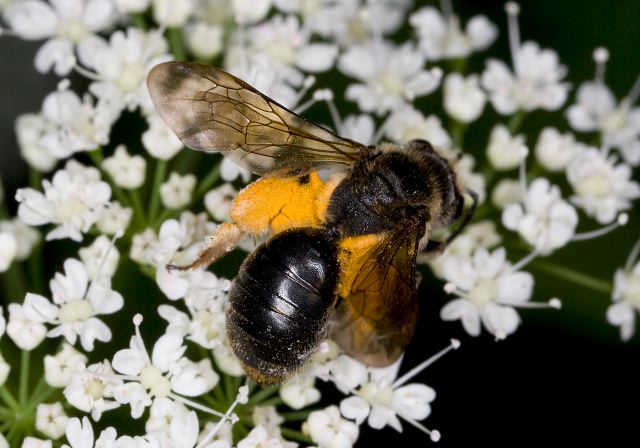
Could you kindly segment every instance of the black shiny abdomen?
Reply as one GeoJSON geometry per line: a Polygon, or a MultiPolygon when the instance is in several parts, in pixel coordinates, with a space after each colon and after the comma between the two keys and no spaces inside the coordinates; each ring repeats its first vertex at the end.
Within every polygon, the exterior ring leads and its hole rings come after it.
{"type": "Polygon", "coordinates": [[[276,235],[253,252],[243,263],[230,291],[230,305],[227,311],[227,332],[232,348],[251,377],[262,383],[278,382],[302,365],[325,336],[326,324],[334,303],[336,286],[339,272],[336,243],[321,229],[294,229],[276,235]]]}

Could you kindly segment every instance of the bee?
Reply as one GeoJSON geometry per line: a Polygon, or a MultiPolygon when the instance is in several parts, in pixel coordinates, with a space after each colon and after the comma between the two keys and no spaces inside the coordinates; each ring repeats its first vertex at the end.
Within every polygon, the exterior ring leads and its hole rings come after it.
{"type": "Polygon", "coordinates": [[[334,340],[346,354],[376,368],[390,365],[400,357],[415,331],[418,312],[416,285],[416,258],[438,255],[471,218],[477,200],[472,191],[473,204],[465,209],[464,190],[460,184],[453,165],[425,140],[414,140],[403,146],[386,143],[368,146],[342,137],[299,116],[231,74],[209,66],[188,62],[167,62],[153,67],[146,82],[157,112],[188,148],[209,152],[218,152],[261,177],[236,195],[230,214],[231,222],[221,224],[194,263],[170,269],[188,269],[212,263],[237,246],[242,235],[272,234],[270,238],[245,259],[231,288],[226,312],[227,338],[248,375],[261,384],[279,383],[297,371],[327,336],[334,340]],[[449,227],[459,221],[459,225],[442,242],[429,239],[435,229],[449,227]]]}

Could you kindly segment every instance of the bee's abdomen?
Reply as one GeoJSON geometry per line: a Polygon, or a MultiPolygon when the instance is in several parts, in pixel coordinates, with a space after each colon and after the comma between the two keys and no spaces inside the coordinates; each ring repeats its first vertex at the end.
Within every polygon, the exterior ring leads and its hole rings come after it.
{"type": "Polygon", "coordinates": [[[337,259],[337,245],[320,229],[298,229],[279,234],[257,249],[245,260],[230,291],[230,305],[227,311],[227,332],[232,348],[245,367],[248,374],[261,383],[279,382],[304,363],[324,337],[325,329],[334,301],[339,269],[337,259]]]}

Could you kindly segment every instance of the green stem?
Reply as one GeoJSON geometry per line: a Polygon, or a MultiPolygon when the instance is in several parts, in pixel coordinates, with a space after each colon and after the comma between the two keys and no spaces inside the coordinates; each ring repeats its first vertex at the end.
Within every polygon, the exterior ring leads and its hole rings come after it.
{"type": "Polygon", "coordinates": [[[28,260],[29,276],[33,286],[32,291],[36,291],[39,293],[45,293],[45,280],[43,270],[43,254],[44,246],[42,242],[41,242],[35,246],[28,260]]]}
{"type": "Polygon", "coordinates": [[[304,434],[300,431],[284,427],[281,427],[281,433],[283,437],[311,445],[314,443],[311,438],[304,434]]]}
{"type": "Polygon", "coordinates": [[[9,428],[13,426],[15,422],[12,419],[6,421],[0,425],[0,433],[5,434],[5,433],[9,428]]]}
{"type": "Polygon", "coordinates": [[[51,393],[56,390],[52,388],[46,383],[44,376],[42,376],[33,391],[25,408],[25,413],[29,413],[35,409],[38,405],[46,400],[51,393]]]}
{"type": "Polygon", "coordinates": [[[267,399],[279,391],[279,385],[273,385],[261,390],[251,397],[246,405],[247,406],[261,404],[263,400],[267,399]]]}
{"type": "Polygon", "coordinates": [[[165,160],[158,160],[155,169],[150,202],[148,216],[150,222],[155,222],[159,211],[160,205],[160,186],[163,182],[165,178],[168,167],[168,162],[165,160]]]}
{"type": "Polygon", "coordinates": [[[141,199],[139,189],[129,191],[129,195],[133,206],[134,212],[135,217],[137,218],[141,228],[145,228],[146,221],[145,214],[141,199]]]}
{"type": "Polygon", "coordinates": [[[19,388],[19,401],[22,405],[26,404],[28,396],[28,392],[30,363],[30,351],[26,350],[22,350],[21,355],[20,371],[19,388]]]}
{"type": "Polygon", "coordinates": [[[182,32],[180,28],[169,28],[167,31],[168,38],[171,51],[174,56],[178,61],[185,60],[186,56],[183,45],[183,37],[182,32]]]}
{"type": "Polygon", "coordinates": [[[306,410],[287,412],[283,412],[279,414],[287,421],[306,421],[310,413],[321,409],[312,409],[306,410]]]}
{"type": "Polygon", "coordinates": [[[283,404],[283,400],[279,397],[281,396],[277,396],[272,398],[262,401],[264,402],[259,403],[260,406],[277,406],[283,404]]]}
{"type": "Polygon", "coordinates": [[[8,408],[3,406],[0,406],[0,420],[4,420],[11,419],[15,416],[15,412],[8,408]]]}
{"type": "Polygon", "coordinates": [[[168,219],[173,218],[178,215],[178,214],[180,210],[178,209],[164,209],[158,218],[153,222],[152,226],[154,229],[158,229],[162,223],[168,219]]]}
{"type": "Polygon", "coordinates": [[[511,118],[508,123],[507,126],[511,134],[514,134],[519,130],[523,120],[525,116],[525,112],[522,110],[518,110],[511,118]]]}
{"type": "Polygon", "coordinates": [[[466,124],[461,122],[457,120],[452,120],[450,128],[450,133],[454,147],[462,150],[464,141],[464,136],[466,129],[466,124]]]}
{"type": "Polygon", "coordinates": [[[144,13],[134,13],[136,14],[131,14],[131,19],[134,25],[135,26],[140,29],[146,31],[147,29],[147,24],[144,15],[144,13]]]}
{"type": "Polygon", "coordinates": [[[605,280],[594,278],[590,275],[579,272],[562,265],[545,260],[538,259],[531,262],[532,267],[558,278],[566,280],[581,286],[585,288],[594,290],[602,293],[608,295],[611,293],[613,287],[611,283],[605,280]]]}
{"type": "Polygon", "coordinates": [[[42,178],[42,173],[41,173],[33,168],[29,168],[29,184],[31,188],[38,190],[41,188],[42,178]]]}
{"type": "Polygon", "coordinates": [[[4,386],[0,386],[0,397],[9,407],[11,409],[15,411],[19,410],[20,406],[16,399],[13,396],[9,390],[3,385],[4,386]]]}
{"type": "Polygon", "coordinates": [[[2,279],[3,291],[6,296],[6,300],[9,302],[15,302],[22,301],[27,291],[26,287],[27,282],[23,267],[20,263],[13,262],[7,271],[3,273],[0,277],[2,279]]]}
{"type": "Polygon", "coordinates": [[[198,200],[219,180],[220,176],[220,171],[221,163],[218,163],[205,177],[202,181],[199,182],[195,193],[192,202],[196,202],[198,200]]]}

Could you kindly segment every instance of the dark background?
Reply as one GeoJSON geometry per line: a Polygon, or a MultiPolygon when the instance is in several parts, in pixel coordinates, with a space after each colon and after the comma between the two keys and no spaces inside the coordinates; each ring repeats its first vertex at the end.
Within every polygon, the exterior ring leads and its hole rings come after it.
{"type": "MultiPolygon", "coordinates": [[[[404,369],[408,369],[445,346],[451,336],[461,339],[462,347],[422,373],[416,380],[434,387],[437,393],[432,415],[423,423],[442,432],[441,447],[459,447],[479,445],[516,446],[533,443],[549,446],[590,442],[609,447],[639,446],[638,407],[640,403],[639,335],[626,345],[620,342],[618,329],[606,323],[605,312],[611,301],[608,296],[532,271],[536,278],[535,300],[543,301],[555,295],[563,299],[563,311],[524,311],[522,327],[505,341],[495,342],[485,333],[477,339],[466,336],[459,323],[443,323],[437,315],[446,300],[441,291],[441,283],[426,278],[420,289],[421,313],[418,332],[407,352],[404,369]]],[[[520,23],[523,40],[535,40],[543,47],[555,49],[569,69],[568,79],[575,86],[593,77],[592,50],[598,46],[607,46],[611,54],[606,80],[618,97],[625,95],[640,72],[640,3],[636,0],[598,1],[537,0],[521,3],[520,23]]],[[[6,191],[11,197],[15,188],[26,184],[27,171],[19,157],[13,130],[14,118],[21,113],[39,111],[43,97],[55,88],[57,79],[38,75],[33,68],[33,57],[39,45],[4,36],[0,40],[0,171],[6,191]]],[[[598,278],[611,280],[616,268],[623,265],[631,246],[639,236],[640,215],[637,205],[626,228],[599,240],[575,244],[554,254],[554,260],[598,278]]],[[[454,1],[454,10],[465,19],[482,12],[500,27],[501,34],[489,53],[509,62],[503,1],[454,1]]],[[[401,437],[393,430],[373,431],[364,424],[359,446],[387,445],[418,446],[431,444],[426,436],[407,424],[401,437]]],[[[545,114],[534,114],[526,119],[522,130],[533,136],[542,122],[566,129],[564,118],[554,122],[545,114]]],[[[485,57],[472,59],[472,71],[480,71],[485,57]]]]}

